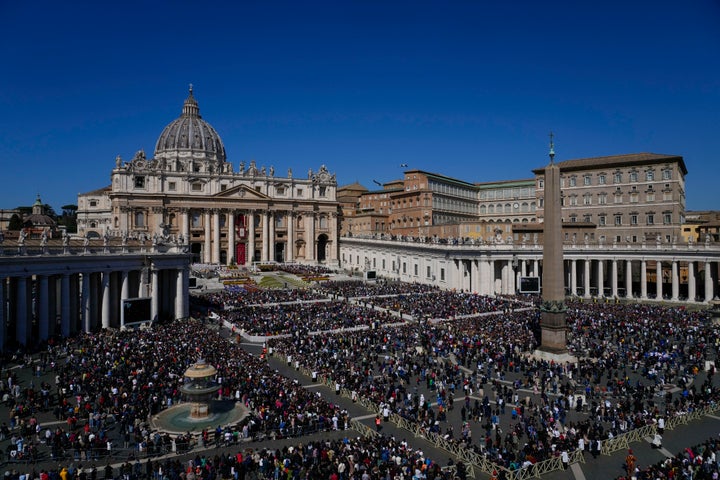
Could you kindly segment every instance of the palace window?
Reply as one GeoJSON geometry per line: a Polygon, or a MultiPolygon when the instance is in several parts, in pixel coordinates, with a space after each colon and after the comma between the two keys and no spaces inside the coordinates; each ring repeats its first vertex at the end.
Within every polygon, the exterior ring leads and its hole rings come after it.
{"type": "Polygon", "coordinates": [[[668,224],[672,224],[672,214],[670,213],[664,213],[663,216],[663,223],[667,225],[668,224]]]}
{"type": "Polygon", "coordinates": [[[576,176],[575,178],[574,176],[569,178],[569,186],[572,187],[576,186],[576,176]]]}
{"type": "Polygon", "coordinates": [[[662,179],[665,180],[671,180],[671,170],[669,169],[665,169],[662,173],[662,179]]]}
{"type": "Polygon", "coordinates": [[[652,170],[648,170],[646,173],[646,180],[649,181],[654,181],[654,171],[652,170]]]}
{"type": "Polygon", "coordinates": [[[587,186],[591,185],[591,176],[589,175],[584,175],[583,180],[584,185],[587,186]]]}
{"type": "Polygon", "coordinates": [[[654,214],[647,214],[647,225],[654,225],[654,214]]]}
{"type": "Polygon", "coordinates": [[[633,225],[637,225],[638,223],[638,215],[636,214],[631,214],[630,217],[630,224],[633,225]]]}
{"type": "Polygon", "coordinates": [[[601,186],[602,185],[606,184],[606,175],[604,174],[600,174],[598,177],[598,182],[601,186]]]}
{"type": "Polygon", "coordinates": [[[621,226],[622,224],[622,216],[621,214],[618,214],[614,215],[614,224],[617,226],[621,226]]]}
{"type": "Polygon", "coordinates": [[[637,182],[638,180],[638,173],[636,172],[630,172],[629,179],[630,182],[637,182]]]}

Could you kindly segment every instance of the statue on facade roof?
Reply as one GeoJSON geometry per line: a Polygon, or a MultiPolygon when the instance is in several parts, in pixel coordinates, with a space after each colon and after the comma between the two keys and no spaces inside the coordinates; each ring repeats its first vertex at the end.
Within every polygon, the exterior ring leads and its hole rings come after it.
{"type": "Polygon", "coordinates": [[[27,233],[25,229],[21,229],[19,234],[18,241],[18,245],[20,246],[24,246],[26,238],[27,238],[27,233]]]}
{"type": "Polygon", "coordinates": [[[120,168],[122,164],[122,159],[120,155],[117,155],[115,161],[116,168],[120,168]]]}
{"type": "Polygon", "coordinates": [[[47,246],[48,240],[48,234],[47,229],[43,229],[43,232],[42,232],[40,245],[43,247],[47,246]]]}

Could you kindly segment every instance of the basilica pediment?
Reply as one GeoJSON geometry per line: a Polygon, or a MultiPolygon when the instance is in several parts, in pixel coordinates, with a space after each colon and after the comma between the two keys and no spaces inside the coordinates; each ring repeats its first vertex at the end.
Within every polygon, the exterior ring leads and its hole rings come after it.
{"type": "Polygon", "coordinates": [[[265,200],[269,200],[270,197],[258,191],[248,187],[245,185],[240,185],[235,187],[229,188],[214,195],[214,197],[221,198],[242,198],[250,200],[254,199],[265,200]]]}

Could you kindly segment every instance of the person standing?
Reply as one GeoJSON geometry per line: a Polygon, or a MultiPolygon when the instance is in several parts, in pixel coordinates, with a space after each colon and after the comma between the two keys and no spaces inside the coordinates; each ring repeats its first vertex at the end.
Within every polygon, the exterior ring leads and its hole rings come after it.
{"type": "Polygon", "coordinates": [[[634,473],[637,460],[636,456],[634,454],[632,449],[629,449],[625,461],[626,465],[626,469],[628,477],[632,477],[634,473]]]}

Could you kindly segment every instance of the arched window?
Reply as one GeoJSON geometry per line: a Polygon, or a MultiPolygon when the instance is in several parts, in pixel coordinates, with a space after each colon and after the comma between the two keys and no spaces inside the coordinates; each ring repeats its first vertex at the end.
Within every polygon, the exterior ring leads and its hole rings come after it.
{"type": "Polygon", "coordinates": [[[324,229],[328,228],[327,227],[328,222],[327,221],[327,217],[323,216],[321,216],[319,220],[319,228],[324,229]]]}

